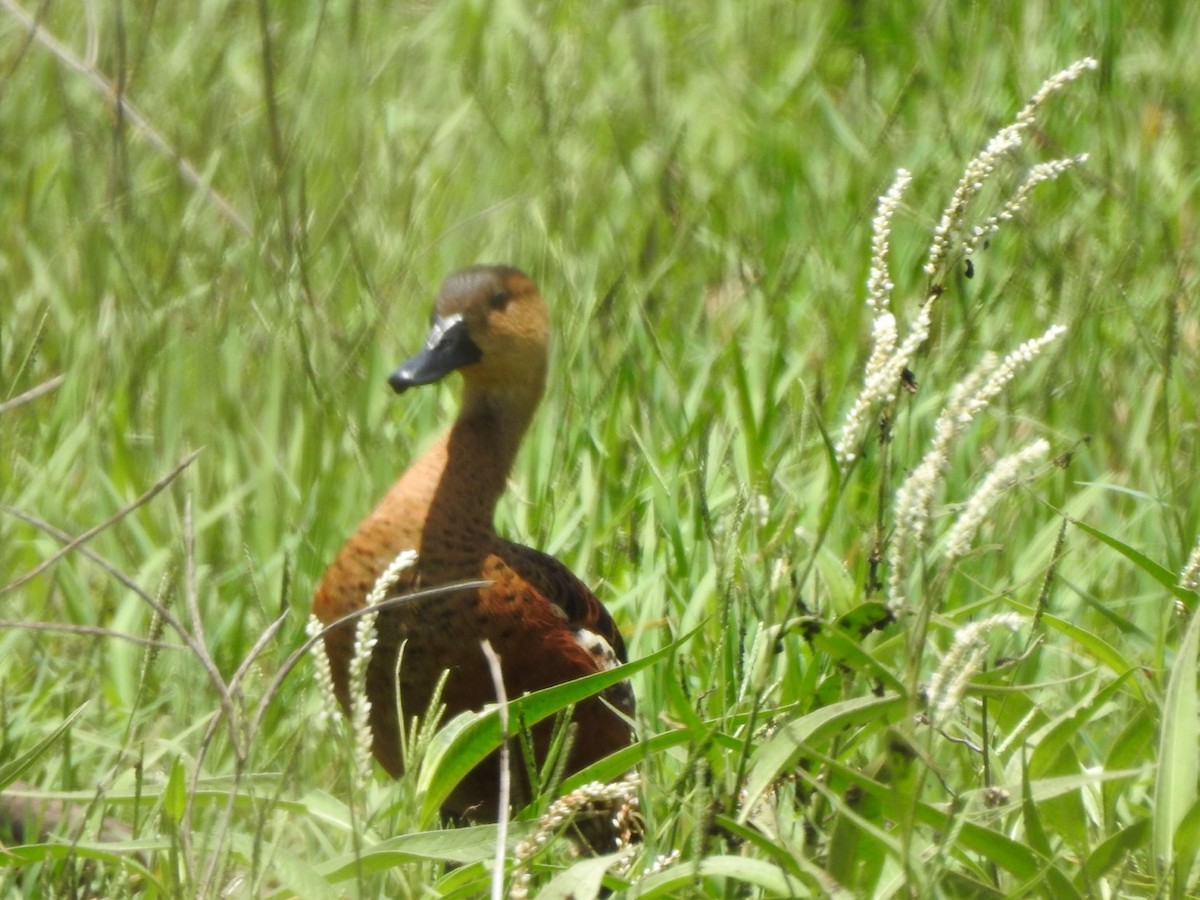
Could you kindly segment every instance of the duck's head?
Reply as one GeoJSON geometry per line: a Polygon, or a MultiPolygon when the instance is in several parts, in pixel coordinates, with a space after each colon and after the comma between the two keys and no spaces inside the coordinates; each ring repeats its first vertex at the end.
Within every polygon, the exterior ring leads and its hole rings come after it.
{"type": "Polygon", "coordinates": [[[549,339],[548,312],[533,281],[521,271],[508,266],[476,266],[454,273],[445,280],[437,298],[424,348],[401,364],[387,380],[398,394],[412,387],[436,382],[454,370],[461,370],[469,387],[494,391],[505,390],[540,395],[545,378],[549,339]]]}

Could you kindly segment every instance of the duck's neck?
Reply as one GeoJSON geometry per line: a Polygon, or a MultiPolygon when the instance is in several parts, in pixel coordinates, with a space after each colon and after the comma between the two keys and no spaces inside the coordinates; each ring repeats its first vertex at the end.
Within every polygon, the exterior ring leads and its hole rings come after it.
{"type": "Polygon", "coordinates": [[[460,546],[466,551],[494,537],[494,510],[504,490],[523,436],[528,426],[541,393],[473,389],[468,385],[464,391],[463,406],[453,427],[431,450],[440,471],[427,473],[428,483],[435,484],[422,534],[422,543],[427,546],[450,547],[460,546]]]}

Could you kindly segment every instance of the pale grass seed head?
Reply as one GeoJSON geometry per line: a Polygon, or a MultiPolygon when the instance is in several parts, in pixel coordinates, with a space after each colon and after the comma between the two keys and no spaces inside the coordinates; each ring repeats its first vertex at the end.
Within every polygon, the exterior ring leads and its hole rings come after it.
{"type": "MultiPolygon", "coordinates": [[[[1016,373],[1066,330],[1056,324],[1039,337],[1025,342],[1001,360],[990,354],[954,388],[935,426],[932,446],[895,493],[895,526],[889,545],[888,606],[895,614],[904,605],[910,557],[927,541],[932,511],[955,441],[1016,373]]],[[[867,306],[873,310],[873,348],[865,370],[863,386],[846,417],[834,453],[843,472],[855,460],[857,448],[877,405],[893,403],[906,367],[929,336],[933,305],[943,290],[934,282],[903,341],[899,340],[896,320],[890,309],[892,287],[888,267],[892,218],[912,177],[903,169],[880,201],[873,225],[872,256],[867,285],[867,306]]],[[[1087,57],[1048,78],[1011,123],[996,134],[966,167],[934,231],[925,270],[932,279],[940,272],[961,231],[968,206],[1006,157],[1021,144],[1023,132],[1032,124],[1039,109],[1050,96],[1098,64],[1087,57]]],[[[1024,207],[1034,187],[1085,161],[1086,155],[1036,165],[1002,208],[974,229],[962,248],[968,257],[977,246],[1024,207]]],[[[987,486],[995,491],[996,481],[987,486]]]]}
{"type": "Polygon", "coordinates": [[[1006,127],[990,139],[983,151],[968,163],[953,193],[934,230],[927,261],[923,269],[928,276],[933,277],[938,273],[950,251],[971,200],[982,191],[987,179],[993,175],[999,163],[1021,143],[1020,131],[1024,127],[1014,124],[1006,127]]]}
{"type": "Polygon", "coordinates": [[[377,621],[379,613],[372,609],[381,603],[403,572],[415,565],[417,558],[417,551],[409,549],[401,552],[380,575],[366,598],[365,603],[369,610],[356,620],[354,650],[350,663],[348,676],[351,726],[355,749],[355,770],[359,789],[365,788],[371,772],[371,756],[372,736],[370,726],[371,703],[367,693],[367,675],[370,661],[377,642],[377,621]]]}
{"type": "Polygon", "coordinates": [[[367,671],[377,640],[377,612],[368,612],[356,620],[354,651],[349,668],[350,721],[355,751],[356,786],[360,790],[364,789],[369,780],[371,769],[372,734],[370,728],[370,718],[371,702],[367,693],[367,671]]]}
{"type": "Polygon", "coordinates": [[[964,256],[971,257],[985,241],[998,231],[1002,224],[1012,220],[1028,201],[1035,187],[1040,184],[1054,179],[1068,170],[1087,161],[1088,155],[1084,153],[1077,156],[1040,163],[1033,166],[1024,181],[1000,209],[981,224],[972,229],[963,246],[964,256]]]}
{"type": "Polygon", "coordinates": [[[1059,324],[1053,324],[1041,336],[1027,340],[1005,356],[998,365],[983,382],[975,393],[969,397],[966,406],[961,413],[968,421],[985,408],[1015,376],[1022,368],[1032,362],[1049,345],[1066,333],[1066,327],[1059,324]]]}
{"type": "MultiPolygon", "coordinates": [[[[871,229],[871,265],[866,284],[866,303],[876,315],[871,327],[872,347],[862,387],[847,416],[834,450],[842,471],[852,464],[876,404],[893,402],[904,369],[929,336],[932,306],[941,292],[936,283],[926,297],[904,341],[898,345],[899,333],[891,311],[893,285],[887,269],[893,218],[913,175],[900,168],[887,192],[881,197],[871,229]]],[[[967,208],[1002,162],[1021,144],[1022,136],[1050,96],[1098,65],[1089,55],[1047,79],[1010,125],[1002,128],[967,165],[934,230],[924,273],[934,279],[946,263],[964,226],[967,208]]],[[[1087,160],[1086,154],[1037,164],[999,211],[972,230],[959,247],[967,258],[987,239],[1023,209],[1034,188],[1087,160]]]]}
{"type": "Polygon", "coordinates": [[[999,365],[999,358],[988,352],[965,378],[951,388],[948,401],[935,423],[932,444],[920,462],[897,489],[894,505],[895,528],[889,545],[888,572],[888,607],[896,615],[906,603],[905,586],[908,574],[908,560],[927,539],[932,511],[945,471],[949,464],[949,454],[955,439],[969,424],[972,418],[967,412],[972,400],[999,365]]]}
{"type": "Polygon", "coordinates": [[[932,319],[932,306],[938,296],[932,292],[923,303],[903,342],[897,347],[896,318],[889,312],[880,312],[873,321],[874,347],[866,368],[863,387],[844,423],[835,453],[844,470],[855,458],[854,448],[866,428],[869,415],[876,405],[889,403],[895,398],[902,375],[914,355],[928,337],[932,319]]]}
{"type": "Polygon", "coordinates": [[[890,612],[897,616],[907,601],[905,588],[908,578],[910,558],[925,539],[934,499],[941,481],[941,458],[928,454],[897,489],[894,505],[895,526],[888,547],[888,569],[887,604],[890,612]]]}
{"type": "Polygon", "coordinates": [[[656,874],[678,863],[681,858],[681,852],[677,849],[673,849],[667,853],[658,855],[643,871],[637,880],[640,880],[656,874]]]}
{"type": "Polygon", "coordinates": [[[876,404],[889,401],[894,395],[900,374],[906,362],[902,359],[898,369],[896,349],[898,335],[896,319],[889,309],[891,293],[894,287],[889,274],[888,261],[892,220],[912,176],[905,169],[899,169],[890,188],[878,201],[877,214],[872,223],[872,253],[867,285],[866,304],[874,313],[872,326],[873,348],[866,366],[863,387],[847,415],[834,453],[844,470],[854,459],[856,446],[866,429],[869,415],[876,404]]]}
{"type": "MultiPolygon", "coordinates": [[[[313,659],[321,704],[318,722],[319,727],[327,727],[337,711],[337,702],[328,654],[323,640],[316,640],[309,649],[313,659]]],[[[310,614],[306,626],[306,634],[311,640],[321,633],[324,624],[314,615],[310,614]]]]}
{"type": "Polygon", "coordinates": [[[856,459],[855,448],[866,429],[868,417],[876,404],[885,400],[888,394],[896,389],[890,361],[895,357],[897,334],[896,317],[889,311],[879,311],[873,322],[873,349],[866,367],[863,387],[846,417],[835,451],[837,458],[843,469],[856,459]]]}
{"type": "Polygon", "coordinates": [[[1180,586],[1185,589],[1200,592],[1200,537],[1195,546],[1181,573],[1180,586]]]}
{"type": "Polygon", "coordinates": [[[1050,448],[1048,441],[1039,439],[1016,452],[1004,457],[997,462],[965,505],[962,512],[948,533],[945,554],[947,561],[956,560],[966,553],[979,528],[1000,495],[1016,484],[1022,470],[1046,457],[1050,448]]]}
{"type": "MultiPolygon", "coordinates": [[[[936,283],[932,286],[903,342],[898,344],[898,327],[890,310],[892,287],[888,264],[892,219],[911,180],[910,173],[901,168],[888,191],[878,201],[877,214],[872,224],[872,253],[867,285],[867,305],[873,312],[873,348],[866,366],[863,386],[847,415],[835,446],[835,457],[844,472],[855,459],[858,446],[876,406],[893,402],[904,369],[929,336],[932,306],[942,291],[936,283]]],[[[948,204],[935,227],[924,272],[935,279],[944,266],[960,234],[969,205],[1008,156],[1021,144],[1023,133],[1034,123],[1037,112],[1050,96],[1099,64],[1088,56],[1047,79],[1010,124],[995,134],[977,156],[968,162],[948,204]]],[[[973,229],[961,245],[962,253],[969,258],[982,243],[1023,208],[1035,187],[1086,161],[1086,154],[1034,165],[1023,182],[999,210],[973,229]]]]}
{"type": "Polygon", "coordinates": [[[927,452],[927,457],[946,459],[955,440],[970,424],[977,409],[975,405],[975,399],[1000,365],[1000,359],[995,353],[986,352],[968,374],[951,388],[948,399],[935,422],[931,449],[927,452]]]}
{"type": "Polygon", "coordinates": [[[515,847],[513,861],[513,880],[509,894],[510,900],[525,900],[529,897],[532,878],[530,863],[537,854],[562,828],[583,811],[598,808],[612,811],[611,832],[617,843],[616,849],[625,856],[616,864],[628,866],[636,846],[634,839],[641,829],[638,819],[638,776],[632,772],[615,782],[590,782],[554,801],[538,821],[535,831],[515,847]]]}
{"type": "Polygon", "coordinates": [[[1048,78],[1016,117],[1016,122],[1025,125],[1032,123],[1038,110],[1052,94],[1065,87],[1089,71],[1096,70],[1099,64],[1097,60],[1091,57],[1084,57],[1057,73],[1048,78]]]}
{"type": "Polygon", "coordinates": [[[999,360],[992,352],[984,355],[974,369],[952,389],[948,403],[935,423],[933,446],[930,453],[941,456],[947,454],[953,443],[1016,375],[1025,366],[1034,360],[1045,348],[1067,331],[1064,326],[1055,324],[1039,337],[1027,340],[999,360]]]}
{"type": "Polygon", "coordinates": [[[930,680],[927,691],[929,702],[929,718],[934,727],[940,726],[958,705],[965,693],[971,678],[980,671],[987,648],[986,637],[989,632],[999,627],[1006,627],[1016,632],[1025,621],[1025,617],[1015,613],[1001,613],[983,620],[966,625],[956,633],[953,644],[930,680]]]}
{"type": "Polygon", "coordinates": [[[905,586],[909,570],[909,559],[928,539],[933,507],[950,460],[950,452],[956,440],[1022,368],[1038,356],[1044,348],[1066,332],[1064,326],[1054,325],[1038,338],[1027,340],[1000,360],[990,353],[960,382],[951,389],[949,400],[935,423],[932,444],[920,463],[898,488],[895,497],[895,527],[889,546],[888,608],[896,615],[906,603],[905,586]]]}
{"type": "MultiPolygon", "coordinates": [[[[947,207],[935,228],[928,260],[923,270],[933,278],[945,263],[971,200],[979,193],[1000,162],[1021,144],[1023,132],[1035,121],[1036,114],[1049,97],[1098,65],[1095,59],[1088,57],[1078,61],[1047,79],[1031,99],[1021,110],[1012,123],[1001,130],[988,142],[983,151],[968,163],[947,207]]],[[[1084,160],[1077,158],[1046,164],[1041,170],[1037,167],[1025,184],[1017,191],[1027,193],[1038,183],[1053,177],[1084,160]]],[[[1025,202],[1022,196],[1017,208],[1025,202]]]]}
{"type": "Polygon", "coordinates": [[[884,311],[889,307],[891,292],[894,286],[890,279],[888,261],[890,250],[890,237],[892,220],[912,177],[907,170],[899,169],[890,188],[878,201],[877,214],[872,224],[873,233],[871,262],[868,279],[866,304],[873,310],[884,311]]]}

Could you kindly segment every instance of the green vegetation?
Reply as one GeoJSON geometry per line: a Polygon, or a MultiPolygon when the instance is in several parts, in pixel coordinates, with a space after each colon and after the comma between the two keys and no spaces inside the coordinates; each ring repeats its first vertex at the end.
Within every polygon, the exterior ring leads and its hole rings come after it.
{"type": "MultiPolygon", "coordinates": [[[[553,307],[558,333],[550,390],[521,455],[497,525],[503,534],[555,554],[595,587],[628,637],[635,672],[641,745],[589,774],[609,781],[636,761],[644,835],[629,859],[573,859],[560,839],[527,862],[531,894],[593,897],[600,882],[632,896],[1187,896],[1199,840],[1195,593],[1176,586],[1200,530],[1200,341],[1196,233],[1200,3],[1037,3],[550,3],[480,0],[396,4],[4,3],[0,20],[0,784],[71,802],[51,841],[0,851],[0,890],[17,895],[266,896],[478,896],[490,890],[494,829],[439,830],[435,794],[496,727],[494,716],[459,730],[459,744],[418,736],[424,763],[400,781],[357,782],[345,723],[328,722],[303,645],[311,587],[360,516],[455,409],[455,383],[393,398],[383,379],[420,339],[441,277],[471,262],[509,262],[530,272],[553,307]],[[1053,73],[1088,55],[1100,65],[1054,95],[966,214],[971,225],[998,209],[1034,163],[1088,152],[1088,162],[1041,186],[968,266],[953,254],[940,274],[929,339],[909,364],[918,386],[886,406],[891,442],[880,446],[877,414],[853,464],[840,469],[833,450],[871,351],[872,314],[865,304],[875,206],[901,166],[914,175],[891,225],[892,306],[903,339],[931,285],[922,268],[933,230],[964,167],[1053,73]],[[925,534],[898,545],[896,491],[928,450],[939,411],[986,351],[1004,354],[1059,322],[1068,329],[1010,382],[952,445],[925,534]],[[948,557],[944,539],[996,462],[1041,437],[1049,449],[991,509],[965,554],[948,557]],[[1003,614],[960,683],[957,702],[926,704],[925,691],[966,626],[1003,614]],[[897,623],[880,623],[897,557],[907,571],[897,623]]],[[[514,818],[515,841],[577,777],[514,818]]],[[[529,705],[562,706],[577,686],[529,705]]]]}

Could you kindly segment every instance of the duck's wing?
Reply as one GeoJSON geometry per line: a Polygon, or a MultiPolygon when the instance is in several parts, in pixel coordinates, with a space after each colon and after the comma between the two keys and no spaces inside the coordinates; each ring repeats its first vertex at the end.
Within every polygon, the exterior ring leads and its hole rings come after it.
{"type": "Polygon", "coordinates": [[[561,610],[568,627],[575,631],[586,631],[603,639],[609,645],[618,663],[628,662],[624,641],[609,612],[588,587],[561,562],[551,555],[525,546],[505,541],[503,555],[509,566],[548,600],[561,610]]]}
{"type": "MultiPolygon", "coordinates": [[[[502,551],[506,564],[519,576],[556,607],[563,617],[565,627],[573,632],[575,643],[593,658],[597,672],[613,668],[628,660],[625,643],[609,612],[588,587],[561,562],[552,556],[525,546],[503,541],[502,551]]],[[[632,715],[636,706],[631,685],[625,680],[604,690],[604,696],[627,715],[632,715]]]]}

